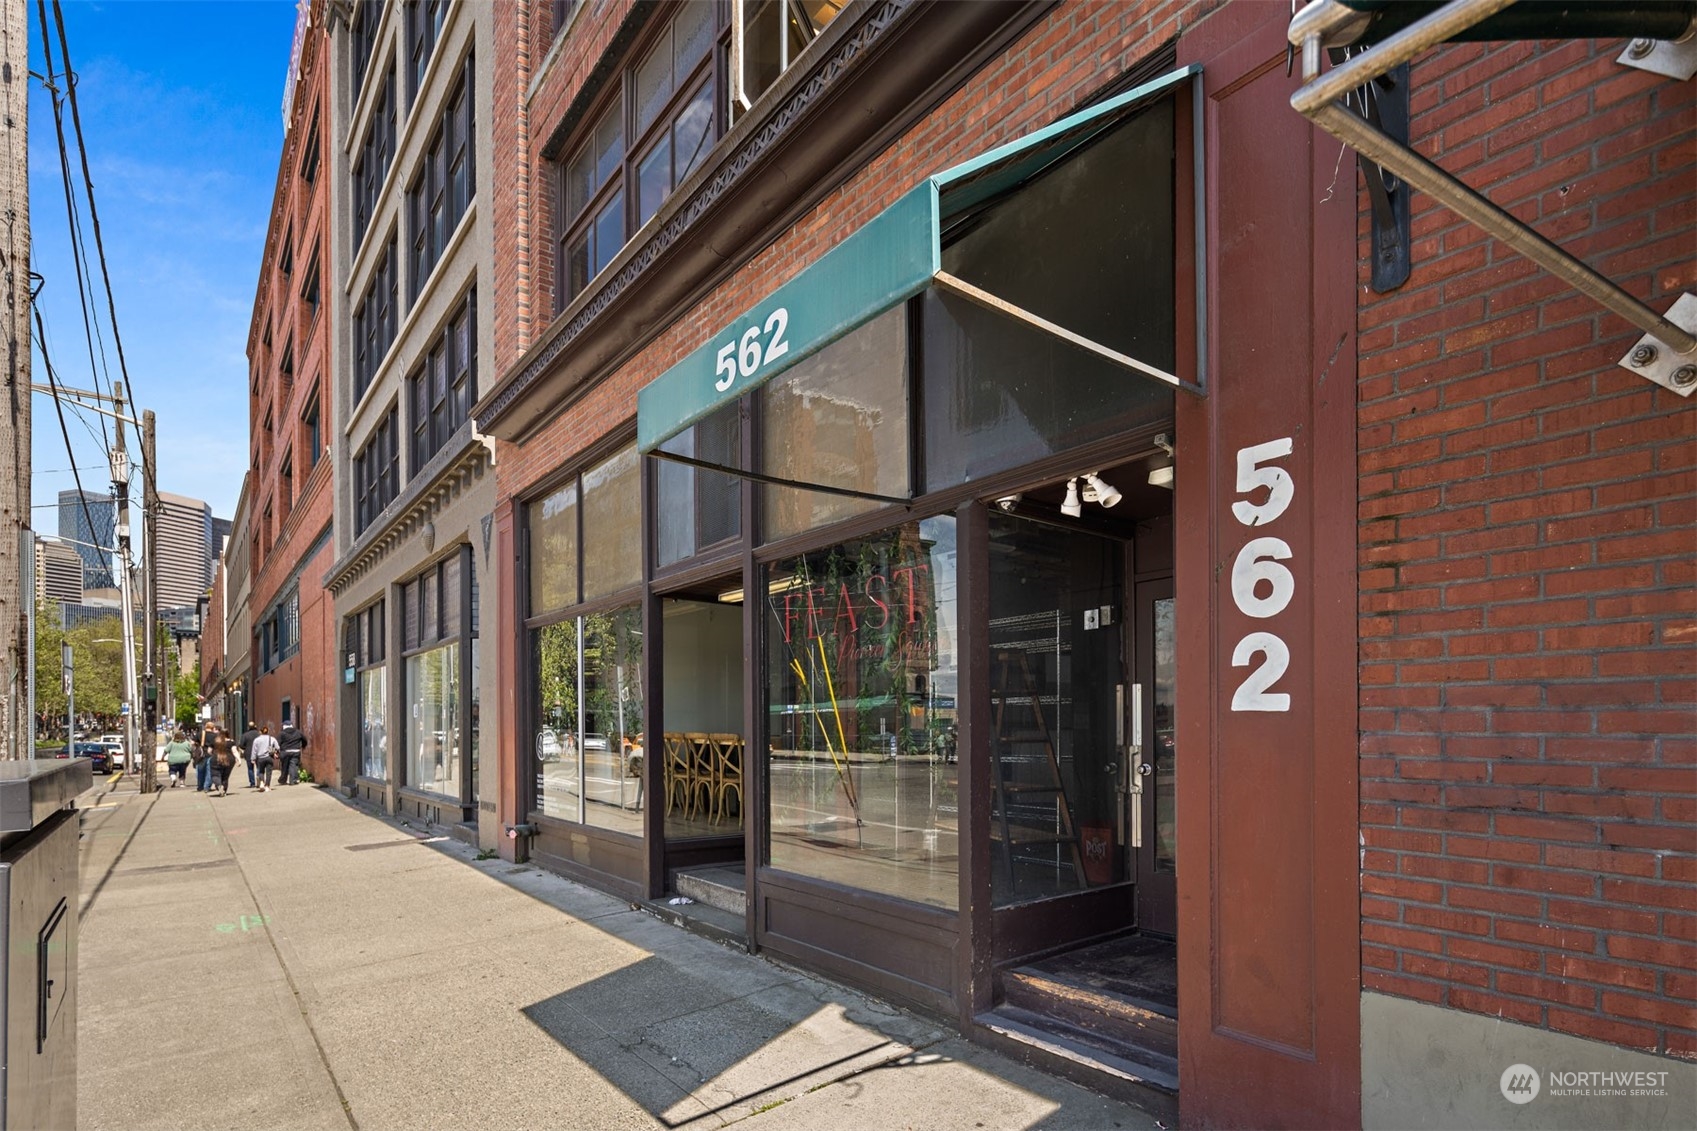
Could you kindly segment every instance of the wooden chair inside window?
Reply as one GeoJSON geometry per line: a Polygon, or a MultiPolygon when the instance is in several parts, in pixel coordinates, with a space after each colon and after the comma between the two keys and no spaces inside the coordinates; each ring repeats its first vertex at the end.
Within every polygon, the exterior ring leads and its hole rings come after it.
{"type": "Polygon", "coordinates": [[[703,732],[687,732],[684,736],[685,755],[688,764],[686,817],[692,819],[699,812],[710,810],[714,797],[716,765],[711,737],[703,732]]]}
{"type": "Polygon", "coordinates": [[[688,753],[686,738],[682,733],[668,732],[663,735],[664,781],[666,797],[666,812],[669,816],[677,805],[682,805],[688,816],[691,794],[689,785],[693,760],[688,753]]]}
{"type": "Polygon", "coordinates": [[[744,745],[741,735],[723,733],[710,735],[713,746],[715,762],[712,809],[713,823],[718,825],[727,815],[726,801],[729,793],[734,792],[737,800],[737,811],[740,817],[744,805],[743,782],[743,761],[744,745]]]}

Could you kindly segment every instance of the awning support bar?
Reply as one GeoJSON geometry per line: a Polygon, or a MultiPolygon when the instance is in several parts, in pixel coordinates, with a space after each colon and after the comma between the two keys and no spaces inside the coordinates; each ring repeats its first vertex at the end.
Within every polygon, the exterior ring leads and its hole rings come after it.
{"type": "MultiPolygon", "coordinates": [[[[1514,0],[1456,0],[1321,76],[1320,67],[1325,35],[1335,27],[1360,19],[1360,14],[1333,0],[1315,0],[1294,16],[1289,31],[1290,42],[1301,50],[1304,85],[1291,96],[1292,107],[1355,150],[1429,195],[1604,307],[1662,342],[1677,354],[1697,356],[1697,335],[1660,315],[1612,282],[1413,150],[1390,139],[1337,102],[1344,95],[1512,4],[1514,0]]],[[[1688,395],[1693,385],[1674,389],[1688,395]]]]}

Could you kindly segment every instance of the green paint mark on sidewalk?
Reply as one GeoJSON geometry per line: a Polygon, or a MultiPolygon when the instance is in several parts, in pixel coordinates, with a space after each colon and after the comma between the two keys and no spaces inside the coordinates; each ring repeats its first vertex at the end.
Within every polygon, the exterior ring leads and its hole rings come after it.
{"type": "Polygon", "coordinates": [[[251,931],[259,929],[271,921],[267,915],[249,915],[243,914],[238,922],[216,924],[214,930],[223,933],[233,933],[239,930],[245,933],[251,931]]]}

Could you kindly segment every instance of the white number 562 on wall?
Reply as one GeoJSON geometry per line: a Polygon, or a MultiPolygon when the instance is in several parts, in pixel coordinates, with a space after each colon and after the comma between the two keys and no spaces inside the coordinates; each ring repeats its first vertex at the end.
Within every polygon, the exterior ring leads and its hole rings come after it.
{"type": "MultiPolygon", "coordinates": [[[[1240,549],[1233,563],[1230,581],[1233,598],[1239,610],[1255,619],[1271,619],[1286,610],[1295,592],[1295,577],[1283,563],[1293,556],[1289,544],[1278,537],[1260,536],[1249,539],[1240,549]]],[[[1232,504],[1233,515],[1245,526],[1258,529],[1275,521],[1287,510],[1295,494],[1294,480],[1286,469],[1268,462],[1293,454],[1292,438],[1286,437],[1239,449],[1237,456],[1236,490],[1245,496],[1264,487],[1268,492],[1265,501],[1257,503],[1242,498],[1232,504]]],[[[1231,704],[1232,711],[1289,712],[1290,694],[1268,690],[1287,672],[1291,651],[1280,636],[1268,630],[1245,634],[1235,646],[1231,661],[1233,667],[1250,666],[1258,655],[1263,657],[1234,692],[1231,704]]]]}

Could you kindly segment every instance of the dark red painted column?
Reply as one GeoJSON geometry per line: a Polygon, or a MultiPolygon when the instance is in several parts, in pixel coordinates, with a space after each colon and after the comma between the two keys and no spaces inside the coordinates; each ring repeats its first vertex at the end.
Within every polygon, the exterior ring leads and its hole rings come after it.
{"type": "Polygon", "coordinates": [[[1234,4],[1217,11],[1180,40],[1180,61],[1204,64],[1211,386],[1206,399],[1178,398],[1178,602],[1180,1103],[1186,1126],[1325,1127],[1358,1125],[1360,1119],[1355,606],[1355,174],[1352,162],[1288,106],[1297,79],[1286,76],[1283,4],[1234,4]]]}

